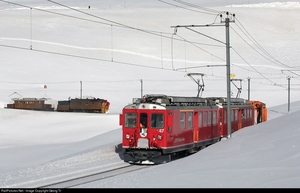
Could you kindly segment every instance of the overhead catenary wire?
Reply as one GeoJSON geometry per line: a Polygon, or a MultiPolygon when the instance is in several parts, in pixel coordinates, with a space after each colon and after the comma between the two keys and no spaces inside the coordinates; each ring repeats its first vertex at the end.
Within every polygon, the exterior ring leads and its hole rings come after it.
{"type": "MultiPolygon", "coordinates": [[[[31,9],[35,9],[40,11],[44,11],[50,13],[57,14],[65,16],[74,18],[75,19],[80,19],[84,20],[98,23],[113,26],[124,27],[128,27],[131,29],[139,30],[138,28],[134,28],[130,26],[127,26],[123,24],[117,22],[111,21],[114,23],[112,24],[111,25],[110,20],[106,20],[106,21],[110,23],[106,23],[92,20],[88,20],[83,18],[75,17],[67,15],[49,11],[40,9],[34,8],[27,6],[22,5],[13,3],[12,2],[0,0],[0,1],[5,2],[11,3],[17,5],[27,7],[31,9]]],[[[163,37],[168,38],[172,38],[170,39],[175,40],[182,41],[195,44],[198,44],[198,42],[193,42],[176,38],[176,39],[169,36],[162,36],[162,34],[169,34],[167,33],[160,32],[156,32],[152,35],[158,35],[162,38],[163,37]],[[156,34],[159,33],[161,34],[156,34]]],[[[73,57],[77,57],[86,59],[101,60],[103,59],[92,58],[90,57],[78,56],[67,54],[66,55],[66,56],[73,57]]],[[[46,53],[57,54],[64,55],[64,54],[52,52],[44,51],[46,53]]],[[[186,5],[193,6],[186,3],[183,3],[183,1],[176,1],[186,5]]],[[[147,32],[154,32],[152,31],[142,30],[140,31],[147,32]]],[[[202,7],[192,6],[195,8],[200,8],[202,7]]],[[[43,50],[34,50],[37,51],[43,52],[43,50]]],[[[93,16],[94,18],[94,14],[89,16],[93,16]]],[[[1,46],[7,46],[5,45],[0,45],[1,46]]],[[[48,1],[51,2],[55,2],[53,1],[48,1]]],[[[69,8],[68,5],[67,8],[69,8]]],[[[104,18],[99,18],[102,19],[104,18]]],[[[204,45],[206,44],[201,44],[204,45]]],[[[216,45],[211,45],[214,46],[216,45]]],[[[105,61],[107,60],[102,60],[105,61]]],[[[141,65],[136,65],[139,66],[141,65]]],[[[83,13],[85,13],[84,11],[83,13]]],[[[105,18],[103,19],[105,20],[105,18]]],[[[143,66],[142,64],[141,66],[143,66]]],[[[150,67],[152,67],[151,65],[150,67]]],[[[217,14],[217,11],[216,12],[217,14]]],[[[113,56],[112,57],[113,59],[113,56]]]]}
{"type": "Polygon", "coordinates": [[[291,68],[295,68],[296,67],[289,66],[279,61],[270,54],[257,42],[239,21],[236,17],[236,21],[237,20],[239,25],[237,25],[237,26],[246,36],[250,41],[254,43],[254,45],[266,55],[266,56],[263,55],[259,52],[245,40],[239,35],[237,31],[232,28],[238,35],[241,39],[243,39],[245,43],[246,43],[253,49],[258,53],[264,57],[268,60],[269,60],[274,63],[278,65],[278,64],[282,66],[291,68]],[[244,31],[240,28],[242,27],[244,30],[244,31]],[[239,26],[240,24],[241,26],[241,27],[239,26]]]}
{"type": "MultiPolygon", "coordinates": [[[[240,28],[241,31],[249,37],[250,37],[249,39],[266,55],[269,57],[263,56],[267,59],[276,64],[278,64],[282,65],[286,67],[291,67],[287,65],[282,63],[272,56],[263,48],[258,43],[250,34],[242,25],[238,20],[239,23],[247,33],[247,34],[240,28]]],[[[207,9],[203,7],[188,3],[185,2],[180,0],[173,0],[175,1],[188,6],[191,7],[207,11],[209,11],[217,13],[219,11],[208,9],[207,9]]],[[[269,81],[271,81],[265,76],[263,76],[263,73],[262,73],[257,70],[252,66],[251,66],[254,70],[265,78],[269,81]]],[[[241,58],[243,57],[239,54],[238,54],[241,58]]],[[[259,51],[258,53],[261,55],[262,55],[259,51]]],[[[238,53],[236,50],[234,51],[237,53],[238,53]]],[[[243,60],[245,61],[244,57],[243,60]]],[[[251,45],[249,44],[248,44],[249,46],[251,45]]],[[[294,67],[292,67],[292,68],[296,68],[294,67]]],[[[194,31],[196,32],[195,29],[194,31]]],[[[253,48],[252,45],[251,47],[253,48]]],[[[248,61],[247,63],[249,64],[248,61]]]]}
{"type": "Polygon", "coordinates": [[[169,5],[183,9],[190,11],[204,14],[215,15],[215,13],[211,13],[206,11],[202,12],[204,11],[199,11],[191,9],[181,6],[170,3],[167,2],[162,0],[158,0],[158,1],[169,5]]]}

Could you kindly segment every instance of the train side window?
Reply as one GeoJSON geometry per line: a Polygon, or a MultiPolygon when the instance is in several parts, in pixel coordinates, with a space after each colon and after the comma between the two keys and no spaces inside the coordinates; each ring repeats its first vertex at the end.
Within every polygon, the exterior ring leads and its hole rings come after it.
{"type": "Polygon", "coordinates": [[[180,115],[180,129],[184,129],[185,127],[185,113],[181,112],[180,115]]]}
{"type": "Polygon", "coordinates": [[[137,120],[137,114],[135,113],[125,113],[125,127],[131,128],[135,128],[137,125],[136,126],[137,120]]]}
{"type": "Polygon", "coordinates": [[[198,127],[200,127],[201,128],[203,124],[202,112],[199,112],[198,117],[198,127]]]}
{"type": "Polygon", "coordinates": [[[207,113],[205,110],[203,113],[203,126],[206,127],[207,125],[207,113]]]}
{"type": "Polygon", "coordinates": [[[216,125],[217,121],[217,118],[216,113],[218,112],[214,111],[213,112],[213,125],[216,125]]]}
{"type": "Polygon", "coordinates": [[[208,126],[211,126],[212,124],[212,112],[210,110],[208,113],[208,126]]]}
{"type": "Polygon", "coordinates": [[[163,128],[164,126],[164,115],[161,113],[155,113],[151,114],[151,127],[154,128],[163,128]]]}
{"type": "Polygon", "coordinates": [[[226,125],[227,121],[227,111],[224,111],[224,122],[226,125]]]}
{"type": "Polygon", "coordinates": [[[187,117],[188,124],[188,128],[193,128],[193,118],[192,120],[193,116],[192,117],[193,113],[192,112],[188,112],[187,117]]]}

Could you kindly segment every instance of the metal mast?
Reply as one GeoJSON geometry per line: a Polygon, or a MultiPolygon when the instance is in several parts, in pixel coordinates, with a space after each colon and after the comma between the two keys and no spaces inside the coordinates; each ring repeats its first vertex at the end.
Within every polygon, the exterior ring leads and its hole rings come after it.
{"type": "MultiPolygon", "coordinates": [[[[227,137],[230,138],[231,136],[231,121],[232,117],[231,110],[231,93],[230,76],[230,41],[229,28],[229,24],[231,21],[229,17],[228,18],[229,13],[227,12],[226,11],[227,18],[225,18],[226,38],[226,66],[227,88],[227,102],[228,100],[227,107],[227,135],[228,133],[227,137]]],[[[225,22],[221,20],[221,24],[225,22]]],[[[235,17],[234,13],[233,16],[234,17],[235,17]]],[[[222,19],[222,14],[221,17],[222,19]]],[[[234,20],[233,21],[234,23],[234,20]]]]}
{"type": "MultiPolygon", "coordinates": [[[[229,23],[231,22],[235,22],[235,14],[232,14],[233,18],[232,20],[228,12],[226,12],[227,19],[226,17],[225,20],[222,20],[222,15],[220,15],[221,19],[221,23],[225,23],[226,39],[226,44],[225,42],[226,48],[226,67],[227,73],[226,71],[227,87],[227,127],[228,131],[227,136],[229,139],[231,136],[231,111],[231,90],[230,83],[231,85],[230,76],[230,44],[229,27],[229,23]]],[[[177,28],[182,27],[191,30],[190,27],[201,27],[220,26],[225,26],[223,25],[218,25],[214,24],[208,25],[186,25],[178,26],[180,25],[174,26],[170,26],[176,29],[174,30],[177,31],[177,28]]],[[[211,37],[201,33],[194,31],[208,38],[212,39],[221,43],[224,43],[211,37]]]]}

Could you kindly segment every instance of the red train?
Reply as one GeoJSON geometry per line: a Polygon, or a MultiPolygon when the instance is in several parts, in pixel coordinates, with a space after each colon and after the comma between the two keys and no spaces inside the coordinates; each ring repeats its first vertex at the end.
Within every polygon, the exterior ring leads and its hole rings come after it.
{"type": "MultiPolygon", "coordinates": [[[[182,154],[188,154],[196,152],[205,147],[219,141],[223,137],[228,137],[227,126],[227,99],[223,97],[213,97],[209,98],[189,97],[171,96],[154,94],[152,95],[146,95],[142,98],[134,98],[133,103],[124,107],[120,116],[119,122],[122,127],[122,142],[124,161],[130,163],[148,163],[157,164],[169,162],[182,154]]],[[[231,98],[231,133],[248,126],[268,120],[267,119],[267,109],[265,104],[259,101],[250,101],[239,98],[231,98]]]]}

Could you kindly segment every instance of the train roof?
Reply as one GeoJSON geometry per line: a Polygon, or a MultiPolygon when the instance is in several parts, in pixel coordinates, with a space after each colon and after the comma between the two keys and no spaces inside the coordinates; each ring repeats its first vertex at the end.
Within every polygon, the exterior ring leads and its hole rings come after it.
{"type": "MultiPolygon", "coordinates": [[[[212,100],[213,101],[217,104],[222,105],[226,105],[228,102],[228,98],[226,97],[207,97],[208,100],[212,100]]],[[[241,98],[230,98],[230,101],[232,105],[237,105],[250,104],[248,100],[241,98]]]]}
{"type": "MultiPolygon", "coordinates": [[[[140,98],[133,98],[132,103],[135,104],[146,103],[159,104],[165,106],[201,106],[222,105],[227,105],[228,101],[229,100],[225,97],[204,97],[206,98],[200,97],[196,97],[176,96],[172,96],[161,94],[147,94],[140,98]]],[[[231,101],[230,101],[232,105],[248,105],[250,104],[247,99],[239,98],[231,98],[231,101]]]]}
{"type": "Polygon", "coordinates": [[[41,101],[45,101],[48,99],[46,98],[14,98],[11,100],[16,101],[37,101],[35,100],[41,101]]]}
{"type": "Polygon", "coordinates": [[[147,94],[142,97],[144,98],[133,98],[132,104],[146,103],[159,104],[165,106],[170,106],[187,105],[185,106],[194,105],[201,106],[208,105],[208,103],[207,99],[203,98],[195,97],[191,97],[175,96],[171,96],[160,94],[147,94]]]}

